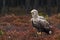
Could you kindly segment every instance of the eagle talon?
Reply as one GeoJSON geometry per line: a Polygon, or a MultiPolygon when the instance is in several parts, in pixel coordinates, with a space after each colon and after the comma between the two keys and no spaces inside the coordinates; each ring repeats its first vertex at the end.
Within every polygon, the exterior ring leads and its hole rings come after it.
{"type": "Polygon", "coordinates": [[[37,32],[38,36],[39,35],[43,34],[41,32],[37,32]]]}

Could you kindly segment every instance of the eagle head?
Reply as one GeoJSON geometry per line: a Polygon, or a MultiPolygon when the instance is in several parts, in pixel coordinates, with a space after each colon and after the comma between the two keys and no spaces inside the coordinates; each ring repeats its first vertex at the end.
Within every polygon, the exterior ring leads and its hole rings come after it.
{"type": "Polygon", "coordinates": [[[36,9],[32,9],[34,10],[31,10],[31,13],[33,18],[37,18],[38,16],[38,11],[36,9]]]}

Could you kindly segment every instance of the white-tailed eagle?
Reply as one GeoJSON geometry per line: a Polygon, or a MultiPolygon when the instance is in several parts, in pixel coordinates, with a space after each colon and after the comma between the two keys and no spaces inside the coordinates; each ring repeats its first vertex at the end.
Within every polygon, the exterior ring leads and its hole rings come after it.
{"type": "Polygon", "coordinates": [[[52,34],[52,29],[51,31],[49,23],[43,16],[39,16],[38,13],[39,12],[35,9],[34,8],[31,12],[32,14],[32,18],[31,19],[33,27],[35,27],[38,31],[39,32],[44,32],[48,34],[52,34]]]}

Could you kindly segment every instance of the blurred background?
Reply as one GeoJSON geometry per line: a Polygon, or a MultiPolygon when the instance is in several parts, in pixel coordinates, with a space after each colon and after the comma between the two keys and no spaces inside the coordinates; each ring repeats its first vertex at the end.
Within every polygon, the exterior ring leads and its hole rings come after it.
{"type": "Polygon", "coordinates": [[[60,40],[60,0],[0,0],[0,40],[60,40]],[[42,33],[42,35],[37,35],[36,33],[38,32],[37,29],[35,29],[32,25],[31,20],[30,22],[31,18],[31,14],[30,16],[31,13],[29,12],[33,9],[37,9],[39,13],[40,16],[44,16],[47,21],[49,22],[52,27],[51,31],[52,30],[53,30],[53,34],[49,35],[45,33],[42,33]]]}
{"type": "Polygon", "coordinates": [[[45,13],[49,15],[53,14],[60,13],[60,0],[0,0],[0,15],[8,14],[12,14],[13,13],[18,15],[21,14],[19,15],[24,14],[30,14],[30,12],[32,9],[36,9],[40,12],[41,12],[45,13]]]}

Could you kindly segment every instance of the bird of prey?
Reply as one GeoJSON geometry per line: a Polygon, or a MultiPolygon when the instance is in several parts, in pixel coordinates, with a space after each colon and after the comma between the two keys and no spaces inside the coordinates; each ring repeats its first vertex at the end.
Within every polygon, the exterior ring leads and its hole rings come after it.
{"type": "Polygon", "coordinates": [[[32,10],[31,11],[32,16],[31,20],[33,27],[35,27],[38,31],[39,32],[44,32],[48,34],[52,34],[52,31],[50,27],[49,23],[43,16],[39,16],[38,13],[39,12],[35,9],[34,9],[32,10]]]}

